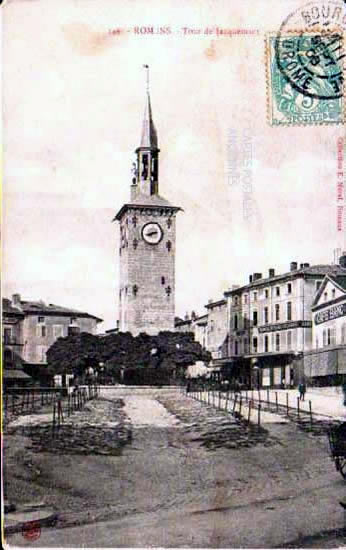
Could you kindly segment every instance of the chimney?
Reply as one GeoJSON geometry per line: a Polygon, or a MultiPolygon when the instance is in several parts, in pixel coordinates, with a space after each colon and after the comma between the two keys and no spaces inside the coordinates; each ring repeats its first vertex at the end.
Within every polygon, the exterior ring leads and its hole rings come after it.
{"type": "Polygon", "coordinates": [[[251,274],[249,277],[249,283],[252,283],[253,277],[251,274]]]}
{"type": "Polygon", "coordinates": [[[191,314],[191,320],[194,321],[197,317],[196,313],[194,312],[196,311],[192,311],[191,314]]]}
{"type": "Polygon", "coordinates": [[[20,308],[21,304],[21,295],[18,293],[12,295],[12,305],[17,307],[19,306],[20,308]]]}
{"type": "Polygon", "coordinates": [[[269,278],[271,278],[275,276],[275,269],[271,268],[269,270],[269,278]]]}
{"type": "Polygon", "coordinates": [[[254,281],[258,280],[262,278],[262,273],[254,273],[253,275],[253,279],[254,281]]]}
{"type": "Polygon", "coordinates": [[[306,268],[310,267],[310,264],[309,263],[305,263],[304,262],[303,267],[306,268]]]}
{"type": "Polygon", "coordinates": [[[304,267],[304,263],[301,263],[300,265],[300,269],[303,269],[304,267]]]}
{"type": "Polygon", "coordinates": [[[184,319],[185,321],[189,320],[189,314],[186,312],[184,319]]]}
{"type": "Polygon", "coordinates": [[[339,264],[342,268],[346,268],[346,252],[343,252],[341,257],[339,259],[339,264]]]}
{"type": "Polygon", "coordinates": [[[297,270],[298,266],[298,263],[296,262],[291,262],[290,265],[290,271],[294,271],[297,270]]]}

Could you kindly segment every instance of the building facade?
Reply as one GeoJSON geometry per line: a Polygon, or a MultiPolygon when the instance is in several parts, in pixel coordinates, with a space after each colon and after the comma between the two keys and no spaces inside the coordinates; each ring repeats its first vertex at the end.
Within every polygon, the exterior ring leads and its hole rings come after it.
{"type": "Polygon", "coordinates": [[[194,340],[199,343],[203,349],[208,349],[208,314],[201,315],[199,316],[192,312],[190,317],[187,313],[184,319],[175,318],[175,332],[192,332],[194,335],[194,340]]]}
{"type": "Polygon", "coordinates": [[[115,217],[120,226],[120,236],[119,259],[120,271],[119,294],[119,331],[124,332],[128,331],[135,335],[144,332],[148,334],[156,334],[162,330],[174,330],[175,322],[175,264],[176,242],[176,215],[180,208],[172,205],[165,199],[159,195],[159,150],[156,130],[153,121],[149,93],[148,91],[140,145],[136,150],[136,160],[131,188],[131,201],[123,206],[115,217]]]}
{"type": "Polygon", "coordinates": [[[298,266],[297,262],[291,262],[290,271],[276,276],[274,269],[270,269],[266,278],[260,272],[249,276],[249,284],[226,292],[229,332],[227,355],[222,358],[231,365],[240,365],[248,383],[274,387],[290,386],[303,376],[302,369],[302,357],[313,348],[312,333],[312,306],[315,295],[327,273],[342,275],[346,273],[343,267],[336,265],[321,265],[311,266],[305,263],[298,266]]]}
{"type": "Polygon", "coordinates": [[[3,334],[4,350],[4,359],[7,349],[14,349],[27,364],[46,364],[46,352],[59,337],[66,337],[71,334],[77,334],[81,332],[96,334],[97,330],[97,325],[102,319],[84,312],[51,304],[46,304],[42,301],[23,301],[18,293],[12,296],[12,300],[4,299],[3,304],[3,334]]]}
{"type": "Polygon", "coordinates": [[[217,301],[210,300],[206,306],[208,319],[207,326],[206,348],[211,354],[213,359],[218,359],[223,357],[227,354],[229,333],[228,326],[227,303],[227,299],[222,299],[217,301]]]}
{"type": "Polygon", "coordinates": [[[304,358],[304,374],[305,378],[315,384],[326,385],[345,382],[346,376],[346,275],[327,275],[324,279],[315,297],[312,307],[312,338],[313,346],[311,352],[307,353],[304,358]]]}

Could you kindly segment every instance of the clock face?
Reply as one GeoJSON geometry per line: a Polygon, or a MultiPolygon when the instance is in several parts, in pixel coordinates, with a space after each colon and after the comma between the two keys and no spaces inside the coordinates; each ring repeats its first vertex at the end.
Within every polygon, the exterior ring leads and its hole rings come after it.
{"type": "Polygon", "coordinates": [[[153,244],[154,245],[158,244],[161,240],[163,236],[163,231],[161,227],[158,223],[154,222],[150,222],[146,224],[145,224],[142,229],[142,236],[145,241],[149,244],[153,244]]]}

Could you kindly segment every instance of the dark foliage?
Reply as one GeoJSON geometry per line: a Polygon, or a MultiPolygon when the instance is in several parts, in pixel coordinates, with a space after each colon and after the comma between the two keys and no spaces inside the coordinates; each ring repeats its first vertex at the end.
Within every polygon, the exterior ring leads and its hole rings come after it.
{"type": "Polygon", "coordinates": [[[122,333],[112,334],[100,337],[86,333],[60,338],[51,346],[47,353],[48,364],[56,374],[74,373],[78,376],[83,374],[88,367],[99,368],[100,363],[103,363],[104,374],[113,376],[117,379],[129,383],[134,383],[129,380],[138,380],[136,383],[149,383],[138,381],[156,377],[150,374],[152,370],[156,370],[157,376],[164,380],[171,375],[173,369],[181,370],[199,360],[210,361],[210,354],[201,348],[200,344],[194,341],[193,333],[178,333],[166,331],[160,333],[156,336],[152,336],[142,333],[135,337],[128,333],[122,333]],[[145,367],[147,371],[145,375],[137,373],[145,367]]]}

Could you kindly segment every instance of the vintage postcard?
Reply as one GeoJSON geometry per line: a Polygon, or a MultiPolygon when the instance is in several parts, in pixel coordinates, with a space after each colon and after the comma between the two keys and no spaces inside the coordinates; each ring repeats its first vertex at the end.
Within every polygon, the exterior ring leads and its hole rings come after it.
{"type": "Polygon", "coordinates": [[[5,0],[1,6],[2,29],[3,255],[2,314],[3,542],[6,547],[180,548],[334,548],[345,546],[346,472],[346,407],[345,70],[346,2],[339,0],[189,0],[179,3],[166,0],[5,0]]]}

